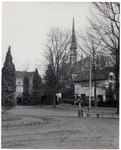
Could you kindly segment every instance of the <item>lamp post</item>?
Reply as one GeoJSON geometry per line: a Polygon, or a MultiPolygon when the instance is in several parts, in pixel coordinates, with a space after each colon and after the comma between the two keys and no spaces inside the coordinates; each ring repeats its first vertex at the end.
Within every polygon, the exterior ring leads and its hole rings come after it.
{"type": "Polygon", "coordinates": [[[91,54],[90,57],[90,64],[89,77],[89,102],[88,113],[91,113],[91,54]]]}

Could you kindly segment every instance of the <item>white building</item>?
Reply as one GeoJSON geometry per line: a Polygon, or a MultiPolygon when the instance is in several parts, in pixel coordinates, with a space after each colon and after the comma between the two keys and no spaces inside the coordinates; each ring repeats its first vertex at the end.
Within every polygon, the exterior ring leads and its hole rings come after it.
{"type": "MultiPolygon", "coordinates": [[[[114,71],[114,68],[113,67],[101,69],[96,71],[96,92],[97,100],[101,99],[102,101],[106,101],[106,98],[108,94],[106,93],[108,93],[110,84],[111,84],[113,89],[116,87],[114,87],[115,85],[115,74],[111,71],[114,71]]],[[[78,75],[74,80],[75,95],[79,95],[79,96],[83,95],[84,96],[88,99],[90,94],[89,83],[89,70],[86,70],[84,71],[79,74],[78,75]]],[[[92,70],[91,75],[92,73],[91,86],[91,99],[94,100],[94,86],[95,88],[94,83],[94,74],[92,70]]]]}
{"type": "Polygon", "coordinates": [[[29,93],[33,92],[32,91],[33,80],[34,72],[35,71],[31,72],[19,71],[16,71],[16,97],[22,97],[23,91],[23,81],[25,74],[26,74],[29,80],[29,93]]]}

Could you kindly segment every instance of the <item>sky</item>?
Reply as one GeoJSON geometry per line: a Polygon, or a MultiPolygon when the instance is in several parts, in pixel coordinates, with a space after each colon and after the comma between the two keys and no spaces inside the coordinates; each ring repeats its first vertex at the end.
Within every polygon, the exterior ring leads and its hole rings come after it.
{"type": "Polygon", "coordinates": [[[84,2],[86,3],[80,2],[2,2],[2,57],[2,66],[4,62],[7,50],[9,45],[11,46],[11,52],[13,59],[14,64],[17,71],[24,71],[27,65],[28,64],[29,64],[28,71],[34,71],[37,67],[41,75],[44,73],[42,66],[38,68],[38,64],[45,61],[44,57],[45,45],[47,42],[47,34],[50,30],[50,29],[54,27],[58,27],[61,29],[68,29],[72,30],[72,21],[74,16],[75,24],[75,29],[77,32],[80,28],[81,29],[83,30],[88,23],[87,22],[86,16],[89,16],[89,9],[92,3],[88,2],[84,2]]]}

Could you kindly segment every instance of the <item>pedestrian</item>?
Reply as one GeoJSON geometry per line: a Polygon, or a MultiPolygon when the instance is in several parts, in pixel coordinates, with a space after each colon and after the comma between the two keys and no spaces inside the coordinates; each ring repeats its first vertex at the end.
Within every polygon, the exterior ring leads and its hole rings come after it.
{"type": "Polygon", "coordinates": [[[84,100],[82,98],[81,103],[82,108],[84,108],[84,100]]]}
{"type": "Polygon", "coordinates": [[[75,96],[74,105],[76,104],[77,99],[77,95],[73,95],[75,96]]]}
{"type": "Polygon", "coordinates": [[[79,99],[78,103],[79,101],[79,107],[83,106],[81,104],[81,95],[80,95],[79,99]]]}

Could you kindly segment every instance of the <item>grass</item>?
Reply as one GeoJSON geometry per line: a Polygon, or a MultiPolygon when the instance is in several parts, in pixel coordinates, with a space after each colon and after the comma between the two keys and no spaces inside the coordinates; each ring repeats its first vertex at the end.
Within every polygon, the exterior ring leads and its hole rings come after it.
{"type": "MultiPolygon", "coordinates": [[[[2,125],[5,125],[9,123],[9,127],[2,127],[2,148],[22,148],[27,149],[31,148],[38,149],[66,149],[66,148],[71,149],[119,149],[119,119],[107,117],[105,118],[98,118],[94,117],[88,118],[85,116],[82,118],[78,118],[77,116],[78,106],[66,105],[61,104],[54,109],[52,106],[37,107],[31,106],[30,107],[24,106],[18,106],[14,109],[11,110],[2,116],[3,118],[12,117],[16,118],[16,116],[23,119],[16,120],[2,121],[2,125]],[[24,123],[26,124],[22,126],[10,126],[13,125],[21,124],[24,123]],[[34,122],[41,122],[40,124],[34,122]]],[[[115,109],[105,109],[107,108],[94,109],[93,107],[92,112],[100,112],[104,111],[111,112],[115,112],[115,109]]],[[[84,108],[85,115],[88,108],[84,108]]]]}

